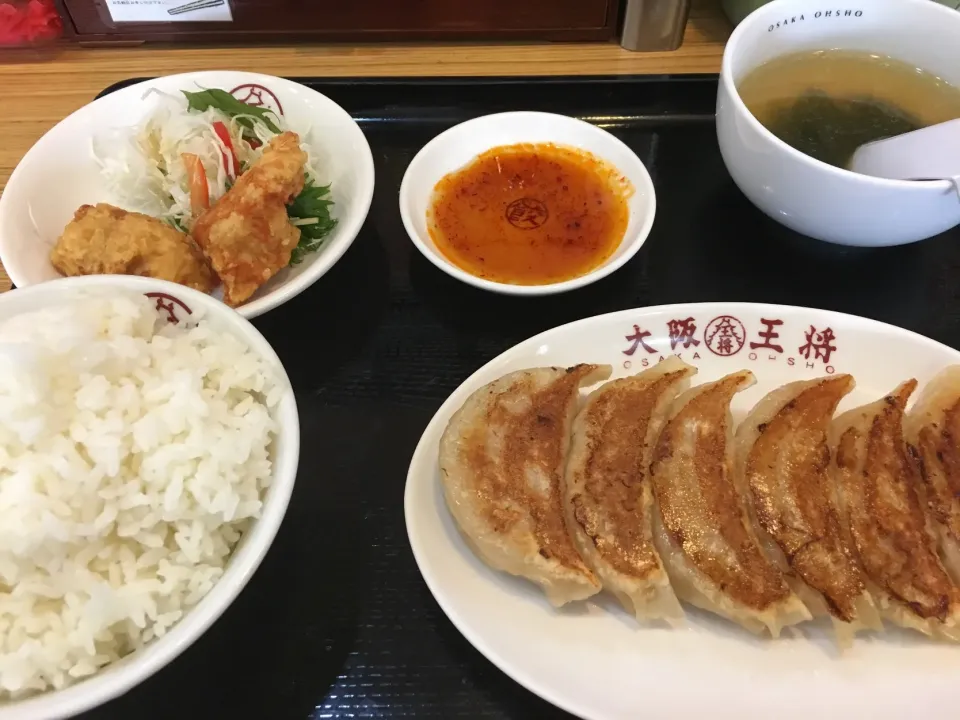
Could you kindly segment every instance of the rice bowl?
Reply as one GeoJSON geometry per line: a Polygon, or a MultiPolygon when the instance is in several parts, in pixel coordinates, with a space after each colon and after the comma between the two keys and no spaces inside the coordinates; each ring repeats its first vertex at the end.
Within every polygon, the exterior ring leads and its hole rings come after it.
{"type": "Polygon", "coordinates": [[[160,281],[114,275],[55,281],[0,297],[0,530],[0,720],[62,717],[79,713],[128,690],[174,658],[210,626],[246,583],[272,542],[284,514],[296,473],[300,434],[294,397],[281,363],[262,336],[240,316],[206,295],[160,281]]]}

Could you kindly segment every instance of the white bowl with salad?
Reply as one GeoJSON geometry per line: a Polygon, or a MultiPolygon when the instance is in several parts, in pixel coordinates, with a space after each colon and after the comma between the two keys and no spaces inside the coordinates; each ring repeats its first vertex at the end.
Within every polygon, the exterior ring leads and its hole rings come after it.
{"type": "MultiPolygon", "coordinates": [[[[258,217],[259,205],[248,201],[263,194],[251,178],[270,178],[270,173],[251,173],[273,145],[272,140],[290,130],[298,136],[299,179],[283,186],[283,252],[270,254],[277,267],[262,272],[269,279],[235,309],[248,319],[273,309],[308,288],[332,267],[355,239],[368,213],[374,189],[373,157],[363,132],[347,112],[329,98],[294,81],[249,72],[209,71],[162,77],[118,90],[78,110],[46,133],[20,161],[0,198],[0,260],[16,287],[25,287],[70,274],[121,273],[151,275],[153,266],[143,256],[164,245],[153,234],[176,247],[179,237],[202,251],[213,272],[210,291],[220,298],[236,263],[229,253],[255,252],[278,224],[258,217]],[[94,212],[73,230],[75,269],[63,274],[51,260],[51,252],[81,215],[78,209],[104,204],[118,215],[135,212],[136,222],[122,224],[94,212]],[[222,214],[247,214],[226,238],[226,256],[207,246],[199,231],[204,213],[212,213],[223,200],[222,214]],[[95,254],[111,243],[121,244],[106,261],[95,254]],[[115,259],[127,257],[127,266],[119,270],[115,259]],[[226,200],[234,186],[233,205],[226,200]]],[[[235,218],[221,218],[221,230],[235,218]]]]}

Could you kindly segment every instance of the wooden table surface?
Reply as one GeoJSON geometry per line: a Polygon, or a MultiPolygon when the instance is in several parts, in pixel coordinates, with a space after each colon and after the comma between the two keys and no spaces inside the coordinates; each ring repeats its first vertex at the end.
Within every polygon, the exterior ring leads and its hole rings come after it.
{"type": "MultiPolygon", "coordinates": [[[[0,192],[20,158],[42,134],[67,115],[91,101],[100,90],[122,79],[210,69],[229,69],[254,71],[283,76],[418,76],[495,75],[583,75],[717,72],[730,25],[720,11],[717,0],[695,0],[682,48],[670,53],[632,53],[612,44],[383,45],[347,46],[191,47],[149,46],[122,48],[66,48],[53,51],[14,51],[0,58],[0,85],[2,89],[4,138],[0,146],[0,192]]],[[[0,266],[0,292],[10,287],[8,278],[0,266]]]]}

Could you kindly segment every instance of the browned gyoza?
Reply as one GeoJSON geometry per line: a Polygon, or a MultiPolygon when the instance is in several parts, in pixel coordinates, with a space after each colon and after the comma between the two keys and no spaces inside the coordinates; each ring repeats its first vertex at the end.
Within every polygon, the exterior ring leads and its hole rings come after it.
{"type": "Polygon", "coordinates": [[[569,447],[571,427],[578,405],[580,388],[610,376],[610,366],[580,365],[568,368],[541,368],[513,372],[477,390],[451,419],[440,442],[439,462],[446,501],[461,531],[481,559],[493,568],[530,579],[541,587],[555,606],[589,597],[602,589],[598,579],[582,560],[567,529],[562,504],[563,473],[569,447]]]}
{"type": "Polygon", "coordinates": [[[920,465],[920,469],[926,495],[928,515],[938,539],[941,557],[954,582],[960,583],[960,366],[950,366],[928,383],[906,421],[906,436],[920,465]]]}
{"type": "Polygon", "coordinates": [[[745,501],[733,478],[732,445],[733,423],[729,407],[733,396],[756,382],[751,372],[742,371],[689,390],[678,398],[658,441],[650,467],[658,513],[654,515],[654,537],[678,598],[732,620],[755,632],[767,630],[776,637],[782,628],[809,619],[811,614],[791,590],[779,568],[765,557],[758,539],[747,518],[745,501]]]}
{"type": "Polygon", "coordinates": [[[835,420],[831,432],[837,447],[835,460],[841,506],[857,557],[869,580],[868,586],[883,617],[897,624],[937,637],[960,640],[960,597],[938,556],[935,537],[928,527],[922,500],[919,468],[907,449],[903,436],[903,418],[906,405],[917,384],[916,380],[909,380],[880,400],[845,413],[835,420]]]}
{"type": "Polygon", "coordinates": [[[649,477],[649,463],[670,402],[688,385],[696,369],[673,356],[637,375],[608,382],[591,394],[575,420],[571,450],[566,473],[565,502],[568,524],[581,554],[600,579],[605,589],[614,594],[628,610],[641,620],[664,619],[677,625],[683,618],[683,613],[653,543],[652,522],[653,497],[649,477]]]}
{"type": "Polygon", "coordinates": [[[776,561],[796,593],[816,615],[831,615],[841,645],[849,645],[855,632],[860,628],[882,629],[880,619],[867,591],[865,576],[855,561],[840,518],[832,473],[828,431],[838,404],[856,385],[849,374],[818,379],[791,383],[772,392],[760,401],[740,425],[737,432],[737,479],[742,485],[768,556],[776,561]]]}

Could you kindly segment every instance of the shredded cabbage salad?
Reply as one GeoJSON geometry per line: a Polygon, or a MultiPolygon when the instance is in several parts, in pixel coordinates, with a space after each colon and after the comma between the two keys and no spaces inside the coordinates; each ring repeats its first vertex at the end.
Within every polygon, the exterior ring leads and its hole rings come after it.
{"type": "MultiPolygon", "coordinates": [[[[274,137],[287,129],[283,118],[266,109],[245,105],[224,90],[203,90],[175,95],[152,89],[144,95],[157,101],[155,109],[140,126],[133,128],[114,128],[92,140],[92,153],[102,172],[105,183],[120,203],[130,209],[161,219],[188,233],[196,217],[223,197],[236,179],[260,157],[266,144],[274,137]]],[[[306,183],[303,192],[287,207],[291,222],[301,228],[301,240],[292,257],[291,264],[299,263],[305,254],[317,250],[337,222],[330,215],[329,186],[320,186],[316,159],[308,141],[309,131],[299,132],[301,149],[309,156],[305,168],[306,183]]]]}

